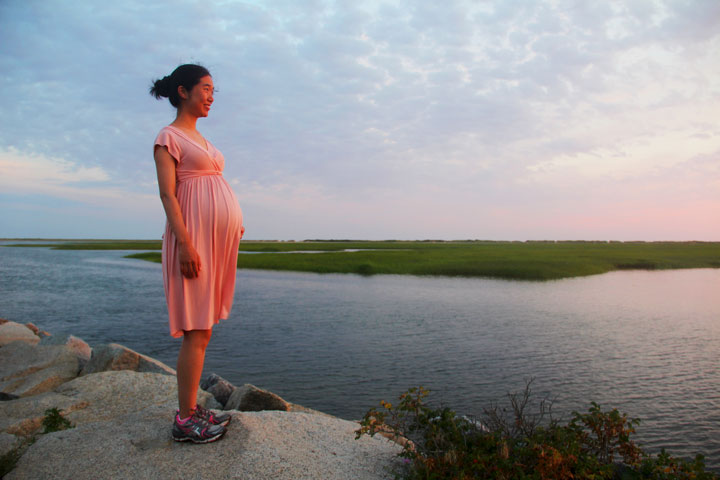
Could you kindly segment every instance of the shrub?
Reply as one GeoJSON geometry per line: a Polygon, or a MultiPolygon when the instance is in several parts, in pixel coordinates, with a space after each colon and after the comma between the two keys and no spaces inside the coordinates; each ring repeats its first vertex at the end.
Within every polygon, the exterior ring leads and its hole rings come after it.
{"type": "Polygon", "coordinates": [[[550,480],[581,479],[597,480],[606,479],[630,480],[639,479],[682,479],[709,480],[718,478],[715,474],[706,471],[702,456],[690,462],[675,458],[663,452],[654,458],[644,453],[631,438],[639,421],[615,410],[603,411],[599,404],[593,403],[587,413],[574,412],[571,422],[562,424],[552,416],[552,402],[543,399],[535,413],[526,411],[531,395],[529,381],[524,392],[509,395],[510,411],[495,406],[485,410],[482,422],[458,414],[446,407],[432,407],[425,402],[430,392],[422,387],[412,388],[400,396],[396,406],[384,401],[366,413],[355,436],[382,434],[391,438],[403,446],[400,456],[405,457],[405,467],[395,475],[406,480],[423,479],[527,479],[550,480]]]}

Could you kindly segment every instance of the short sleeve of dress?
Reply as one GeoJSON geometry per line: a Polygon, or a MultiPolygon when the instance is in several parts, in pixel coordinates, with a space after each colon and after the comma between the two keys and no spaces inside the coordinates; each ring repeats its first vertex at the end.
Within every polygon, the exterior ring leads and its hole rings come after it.
{"type": "Polygon", "coordinates": [[[181,150],[178,143],[176,136],[172,133],[170,129],[164,127],[157,136],[155,140],[154,146],[165,146],[170,154],[174,159],[176,163],[179,163],[180,159],[181,150]]]}

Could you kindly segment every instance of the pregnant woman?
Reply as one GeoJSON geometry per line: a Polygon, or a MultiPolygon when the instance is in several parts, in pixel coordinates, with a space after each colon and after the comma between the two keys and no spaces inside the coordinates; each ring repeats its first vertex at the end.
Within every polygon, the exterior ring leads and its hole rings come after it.
{"type": "Polygon", "coordinates": [[[215,324],[229,316],[234,292],[239,241],[244,233],[241,209],[229,185],[222,176],[224,156],[195,129],[198,118],[207,117],[213,101],[214,87],[213,80],[207,69],[199,65],[187,64],[178,67],[168,76],[154,82],[149,92],[157,98],[166,97],[177,110],[176,120],[159,132],[154,144],[154,154],[161,200],[167,217],[167,222],[162,245],[162,269],[169,316],[170,335],[183,338],[178,358],[177,371],[179,409],[175,417],[172,434],[174,440],[207,443],[219,439],[225,432],[231,415],[209,411],[195,403],[206,351],[215,324]]]}

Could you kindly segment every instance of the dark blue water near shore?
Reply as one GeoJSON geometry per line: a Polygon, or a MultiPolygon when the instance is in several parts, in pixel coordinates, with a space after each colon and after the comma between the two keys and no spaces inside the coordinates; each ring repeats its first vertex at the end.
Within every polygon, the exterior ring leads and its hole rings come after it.
{"type": "MultiPolygon", "coordinates": [[[[678,455],[704,453],[715,470],[720,465],[720,269],[651,272],[631,271],[543,283],[399,276],[324,275],[240,270],[232,318],[217,326],[207,354],[205,373],[216,372],[235,384],[252,383],[275,392],[292,402],[355,420],[381,399],[392,400],[407,388],[421,384],[434,390],[432,395],[462,413],[480,415],[483,406],[503,401],[506,392],[521,390],[530,376],[537,396],[548,395],[555,399],[554,411],[566,418],[573,409],[584,411],[592,400],[642,419],[637,438],[654,452],[663,447],[678,455]]],[[[44,248],[0,248],[0,317],[20,322],[32,322],[55,334],[72,333],[93,344],[119,342],[174,366],[179,341],[168,336],[161,272],[158,264],[122,258],[128,251],[55,251],[44,248]]]]}

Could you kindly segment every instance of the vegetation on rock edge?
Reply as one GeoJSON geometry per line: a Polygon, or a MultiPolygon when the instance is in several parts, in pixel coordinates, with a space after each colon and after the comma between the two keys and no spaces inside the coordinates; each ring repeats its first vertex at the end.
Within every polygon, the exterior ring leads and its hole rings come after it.
{"type": "Polygon", "coordinates": [[[485,410],[482,422],[458,415],[448,408],[432,407],[425,402],[429,392],[421,387],[412,388],[400,396],[397,405],[382,401],[380,407],[369,410],[364,417],[356,436],[380,434],[394,439],[403,446],[404,468],[396,473],[396,479],[414,480],[427,479],[447,479],[562,480],[577,479],[600,480],[717,480],[719,476],[706,470],[702,454],[690,461],[674,457],[664,451],[655,456],[645,453],[631,438],[639,421],[615,410],[604,411],[594,402],[586,413],[573,412],[572,421],[563,424],[551,416],[551,403],[542,400],[537,412],[527,412],[530,395],[530,381],[523,393],[509,395],[511,408],[507,410],[494,407],[485,410]]]}
{"type": "MultiPolygon", "coordinates": [[[[27,448],[36,441],[36,435],[31,435],[23,440],[19,445],[0,456],[0,479],[13,470],[27,448]]],[[[43,429],[42,434],[46,434],[75,427],[71,422],[62,416],[62,412],[55,407],[45,410],[45,415],[42,420],[43,429]]]]}

